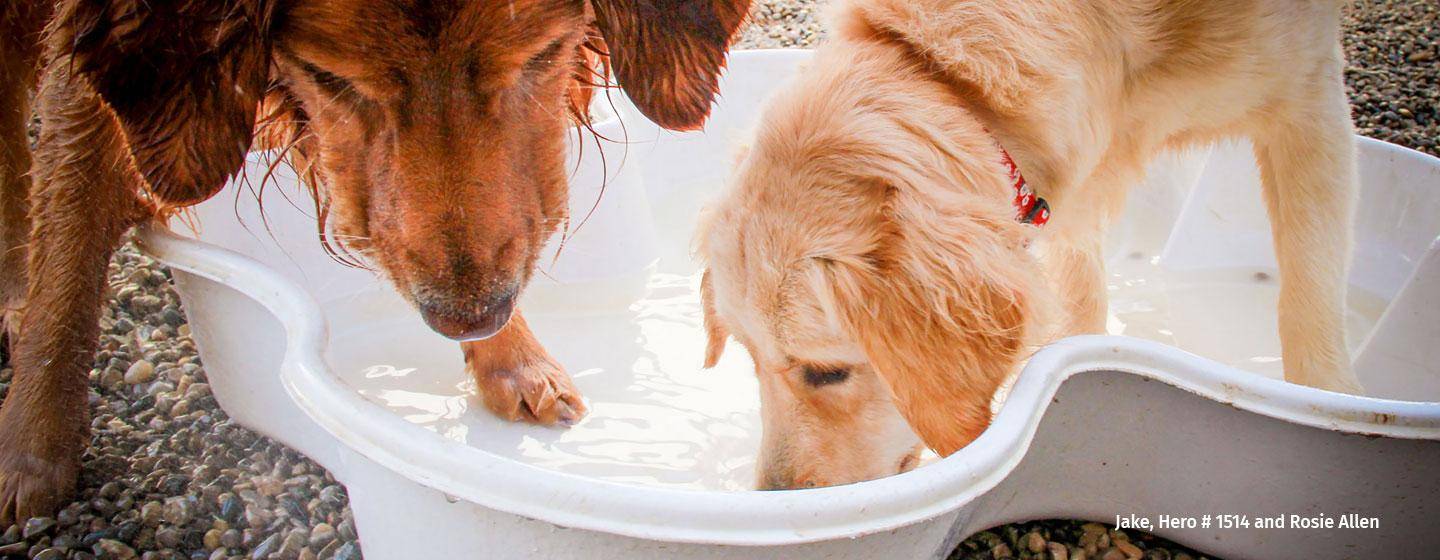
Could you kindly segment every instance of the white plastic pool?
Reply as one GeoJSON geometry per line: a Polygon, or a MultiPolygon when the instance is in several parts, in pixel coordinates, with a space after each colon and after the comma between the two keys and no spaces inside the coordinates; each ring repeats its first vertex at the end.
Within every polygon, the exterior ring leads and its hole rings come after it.
{"type": "MultiPolygon", "coordinates": [[[[1183,528],[1154,531],[1205,552],[1234,557],[1305,558],[1346,550],[1354,557],[1421,557],[1440,546],[1433,524],[1440,498],[1440,319],[1440,160],[1373,140],[1359,139],[1363,188],[1349,318],[1358,374],[1375,399],[1334,394],[1281,383],[1273,306],[1278,279],[1249,149],[1235,144],[1164,159],[1131,201],[1131,218],[1111,236],[1111,334],[1063,340],[1040,351],[1025,368],[991,428],[963,452],[903,475],[840,487],[784,492],[749,492],[759,434],[755,384],[744,352],[729,352],[716,370],[700,371],[703,342],[688,247],[695,214],[723,183],[731,152],[765,96],[809,54],[802,51],[734,52],[715,115],[702,133],[662,133],[617,101],[620,117],[596,126],[606,137],[629,137],[629,147],[606,143],[603,163],[591,138],[572,182],[572,212],[585,215],[605,182],[598,208],[526,293],[523,309],[539,337],[575,377],[592,413],[569,431],[504,423],[478,405],[455,344],[429,332],[413,311],[369,272],[342,268],[321,251],[303,194],[283,172],[274,188],[297,203],[269,195],[263,223],[247,184],[238,183],[196,211],[202,227],[194,239],[153,229],[141,236],[145,249],[171,265],[216,397],[232,417],[315,458],[348,487],[366,558],[923,558],[940,556],[967,534],[1009,521],[1065,516],[1113,522],[1115,515],[1361,515],[1381,518],[1380,528],[1348,530],[1183,528]]],[[[265,165],[254,156],[251,184],[265,165]]]]}

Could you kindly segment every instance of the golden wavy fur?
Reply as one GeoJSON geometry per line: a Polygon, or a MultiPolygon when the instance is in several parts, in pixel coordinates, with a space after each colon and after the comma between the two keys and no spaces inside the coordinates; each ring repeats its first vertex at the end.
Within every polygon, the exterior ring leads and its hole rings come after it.
{"type": "Polygon", "coordinates": [[[1331,390],[1359,393],[1344,344],[1342,313],[1355,186],[1353,140],[1341,79],[1338,1],[1268,0],[1169,1],[995,0],[857,0],[837,8],[833,36],[791,86],[770,102],[733,184],[703,223],[697,247],[709,266],[703,288],[712,364],[730,335],[750,350],[761,382],[764,427],[759,486],[785,488],[845,483],[910,469],[922,444],[946,456],[971,443],[989,423],[992,396],[1037,345],[1060,335],[1103,332],[1106,305],[1100,246],[1104,231],[1151,157],[1165,150],[1242,135],[1255,141],[1283,277],[1279,318],[1288,380],[1331,390]],[[1043,231],[1017,222],[997,142],[1006,148],[1055,214],[1043,231]]]}

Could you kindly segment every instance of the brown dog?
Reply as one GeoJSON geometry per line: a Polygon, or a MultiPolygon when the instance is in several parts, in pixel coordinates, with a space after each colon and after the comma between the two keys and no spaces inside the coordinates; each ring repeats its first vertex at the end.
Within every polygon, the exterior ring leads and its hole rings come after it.
{"type": "Polygon", "coordinates": [[[774,99],[760,120],[754,145],[737,170],[735,186],[719,200],[701,236],[700,251],[708,262],[711,362],[731,334],[750,351],[760,376],[765,434],[760,460],[761,485],[768,488],[837,484],[892,474],[912,466],[921,443],[946,456],[972,442],[989,424],[992,395],[1037,345],[1059,335],[1103,332],[1107,308],[1101,245],[1103,233],[1150,160],[1161,151],[1240,136],[1254,140],[1281,276],[1279,319],[1286,380],[1334,391],[1360,393],[1344,342],[1345,280],[1356,186],[1354,144],[1341,77],[1338,0],[1124,0],[855,0],[840,8],[834,35],[792,85],[774,99]],[[1054,208],[1053,220],[1020,186],[1019,176],[1054,208]]]}
{"type": "Polygon", "coordinates": [[[564,134],[573,120],[586,121],[587,79],[602,57],[640,110],[660,124],[675,129],[695,128],[709,109],[729,39],[746,14],[749,0],[10,0],[0,11],[0,150],[0,249],[0,303],[13,349],[14,381],[0,415],[0,524],[52,512],[72,491],[89,424],[85,396],[108,257],[130,227],[212,196],[242,164],[258,120],[282,125],[277,137],[313,173],[311,185],[342,247],[377,264],[437,331],[461,343],[488,407],[506,417],[546,423],[574,421],[585,411],[572,383],[512,310],[544,242],[565,218],[564,134]],[[38,81],[43,134],[31,170],[25,128],[30,112],[27,99],[38,81]]]}

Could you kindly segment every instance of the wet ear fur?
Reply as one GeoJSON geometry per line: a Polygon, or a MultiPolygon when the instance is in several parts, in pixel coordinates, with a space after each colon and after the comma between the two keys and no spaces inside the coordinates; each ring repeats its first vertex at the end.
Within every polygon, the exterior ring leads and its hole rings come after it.
{"type": "Polygon", "coordinates": [[[707,343],[703,367],[708,369],[714,367],[722,356],[729,334],[728,330],[720,323],[714,307],[713,292],[709,271],[702,272],[700,288],[703,316],[703,321],[707,337],[707,343]]]}
{"type": "Polygon", "coordinates": [[[239,169],[250,146],[257,107],[268,85],[269,47],[265,38],[276,0],[149,1],[145,0],[61,0],[50,29],[49,48],[56,57],[71,56],[76,75],[86,79],[116,115],[125,134],[138,170],[161,205],[182,206],[199,202],[220,189],[228,177],[239,169]]]}
{"type": "Polygon", "coordinates": [[[612,67],[620,84],[640,111],[657,124],[673,130],[697,129],[708,115],[731,38],[748,12],[752,0],[593,0],[597,24],[608,48],[612,67]]]}
{"type": "Polygon", "coordinates": [[[990,403],[996,390],[1028,351],[1028,337],[1035,324],[1035,299],[1041,295],[1038,267],[1025,250],[1017,224],[964,215],[963,210],[914,199],[918,194],[892,191],[886,211],[887,230],[874,252],[864,260],[819,260],[830,285],[832,303],[843,327],[863,349],[869,361],[890,388],[898,409],[927,446],[946,456],[972,442],[990,424],[990,403]]]}

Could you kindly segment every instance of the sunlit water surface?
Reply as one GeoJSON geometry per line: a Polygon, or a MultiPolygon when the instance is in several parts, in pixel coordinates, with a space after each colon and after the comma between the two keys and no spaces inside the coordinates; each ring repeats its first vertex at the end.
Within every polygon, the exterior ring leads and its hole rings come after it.
{"type": "MultiPolygon", "coordinates": [[[[574,377],[590,408],[588,417],[566,430],[507,423],[490,415],[478,400],[456,344],[430,333],[408,306],[387,292],[367,292],[326,303],[334,331],[330,362],[363,396],[390,408],[406,419],[456,441],[545,468],[626,483],[709,490],[752,489],[760,431],[757,386],[748,356],[734,343],[715,369],[701,370],[704,344],[697,275],[682,243],[667,244],[656,268],[621,287],[598,288],[576,295],[576,289],[534,288],[525,315],[541,340],[574,377]]],[[[1157,340],[1245,370],[1276,378],[1282,375],[1275,311],[1279,280],[1273,270],[1222,269],[1181,272],[1167,271],[1147,255],[1133,254],[1110,263],[1108,332],[1157,340]]],[[[1380,299],[1352,291],[1347,317],[1352,351],[1372,328],[1385,305],[1380,299]]],[[[689,231],[689,224],[656,224],[659,231],[689,231]]],[[[694,216],[693,212],[677,211],[660,216],[694,216]]]]}

